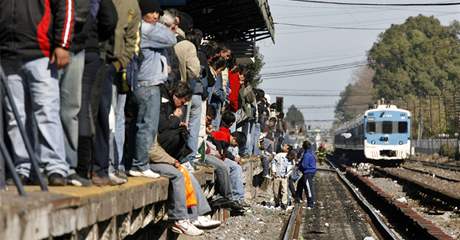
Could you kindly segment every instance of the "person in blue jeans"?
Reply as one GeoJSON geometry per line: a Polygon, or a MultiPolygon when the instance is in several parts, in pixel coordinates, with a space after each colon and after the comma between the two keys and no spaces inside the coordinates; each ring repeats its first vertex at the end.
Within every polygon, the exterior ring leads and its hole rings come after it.
{"type": "Polygon", "coordinates": [[[299,181],[297,188],[297,197],[296,201],[299,201],[302,197],[303,191],[304,189],[307,197],[307,205],[309,208],[313,208],[315,204],[316,199],[315,199],[314,176],[317,170],[316,165],[316,158],[312,149],[312,144],[308,141],[304,141],[302,146],[303,150],[303,155],[301,160],[298,166],[299,170],[304,174],[299,181]]]}
{"type": "Polygon", "coordinates": [[[48,5],[43,1],[34,1],[18,0],[16,1],[2,1],[0,11],[0,53],[1,65],[5,72],[6,80],[19,114],[18,118],[15,117],[10,101],[5,101],[6,129],[11,142],[13,159],[18,173],[23,183],[29,183],[31,162],[18,126],[19,120],[24,126],[34,118],[36,129],[29,131],[37,133],[36,154],[40,165],[44,167],[50,185],[65,185],[69,169],[69,165],[66,161],[64,138],[64,132],[59,114],[60,110],[60,89],[58,75],[58,71],[62,71],[69,63],[70,58],[69,49],[71,45],[73,30],[74,14],[67,9],[73,9],[73,1],[50,0],[48,5]],[[48,17],[52,21],[45,21],[48,17]]]}
{"type": "Polygon", "coordinates": [[[141,176],[153,178],[159,177],[159,175],[150,169],[148,163],[149,163],[148,152],[154,142],[157,134],[160,112],[161,97],[160,88],[165,82],[168,76],[168,72],[167,68],[168,64],[163,52],[164,50],[173,46],[177,42],[175,34],[166,26],[158,22],[161,11],[159,4],[154,1],[143,0],[139,2],[142,15],[141,32],[141,42],[140,46],[141,56],[141,60],[139,70],[137,77],[137,85],[134,92],[138,106],[136,142],[135,159],[134,157],[132,167],[128,173],[132,176],[141,176]]]}

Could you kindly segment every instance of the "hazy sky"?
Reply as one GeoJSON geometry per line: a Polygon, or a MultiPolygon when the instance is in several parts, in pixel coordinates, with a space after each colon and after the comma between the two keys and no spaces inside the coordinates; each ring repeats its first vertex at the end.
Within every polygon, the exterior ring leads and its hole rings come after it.
{"type": "MultiPolygon", "coordinates": [[[[366,53],[383,30],[351,30],[302,27],[275,24],[275,44],[269,39],[259,42],[260,51],[264,56],[265,65],[261,74],[290,70],[312,68],[366,60],[366,53]]],[[[442,24],[446,25],[455,19],[460,20],[460,6],[436,7],[374,7],[329,5],[308,3],[285,0],[268,0],[273,18],[276,23],[281,23],[320,26],[377,29],[386,29],[392,24],[401,24],[408,17],[420,14],[434,16],[441,20],[442,24]]],[[[272,93],[293,93],[305,95],[338,95],[351,80],[352,73],[355,69],[342,70],[317,74],[264,80],[261,87],[272,93]]],[[[334,107],[339,98],[335,96],[323,97],[301,96],[284,96],[285,107],[295,104],[307,107],[312,105],[325,107],[321,109],[302,109],[305,119],[334,119],[334,107]]],[[[401,3],[453,2],[454,1],[426,0],[387,0],[383,1],[371,0],[346,0],[350,2],[401,3]]],[[[329,127],[330,123],[313,122],[308,124],[315,126],[329,127]]],[[[276,94],[270,94],[273,102],[276,94]]]]}

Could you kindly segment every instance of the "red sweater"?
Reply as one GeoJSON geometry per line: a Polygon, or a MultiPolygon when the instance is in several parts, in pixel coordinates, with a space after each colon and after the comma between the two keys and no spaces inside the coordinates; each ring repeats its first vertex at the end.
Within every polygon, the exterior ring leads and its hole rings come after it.
{"type": "Polygon", "coordinates": [[[222,141],[226,143],[230,143],[230,138],[231,134],[230,133],[230,129],[225,127],[219,127],[221,128],[217,131],[212,132],[211,135],[214,139],[214,140],[218,141],[222,141]]]}
{"type": "Polygon", "coordinates": [[[238,109],[238,99],[240,87],[240,83],[239,74],[238,72],[229,71],[229,75],[230,93],[228,97],[229,99],[229,107],[232,112],[236,112],[238,109]]]}

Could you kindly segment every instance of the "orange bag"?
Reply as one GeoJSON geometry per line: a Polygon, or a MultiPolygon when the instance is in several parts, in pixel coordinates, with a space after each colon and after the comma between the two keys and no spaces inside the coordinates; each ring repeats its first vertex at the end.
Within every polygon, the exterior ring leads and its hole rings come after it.
{"type": "Polygon", "coordinates": [[[185,191],[186,201],[186,207],[189,208],[197,205],[197,200],[191,179],[189,173],[185,167],[179,165],[178,170],[183,174],[184,178],[185,191]]]}

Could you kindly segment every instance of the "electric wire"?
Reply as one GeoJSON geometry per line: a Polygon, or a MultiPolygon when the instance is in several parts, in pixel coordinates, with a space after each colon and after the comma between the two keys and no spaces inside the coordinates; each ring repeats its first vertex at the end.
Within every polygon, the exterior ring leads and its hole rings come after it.
{"type": "Polygon", "coordinates": [[[289,0],[291,1],[300,2],[311,3],[320,4],[337,5],[358,6],[391,6],[402,7],[423,6],[435,6],[433,7],[440,6],[451,6],[460,5],[460,2],[452,2],[430,3],[370,3],[350,2],[346,2],[328,1],[306,0],[289,0]]]}

